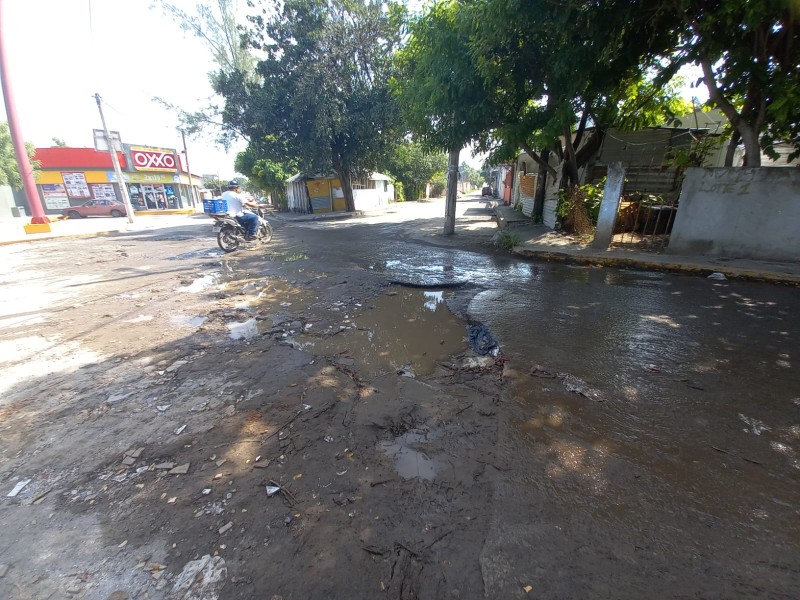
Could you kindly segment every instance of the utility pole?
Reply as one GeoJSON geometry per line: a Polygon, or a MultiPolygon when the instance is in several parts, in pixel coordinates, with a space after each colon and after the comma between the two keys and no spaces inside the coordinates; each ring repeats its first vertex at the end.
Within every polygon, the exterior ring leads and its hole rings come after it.
{"type": "Polygon", "coordinates": [[[186,159],[186,166],[189,182],[188,190],[192,206],[194,208],[196,201],[193,188],[192,175],[189,162],[188,150],[187,149],[184,130],[180,129],[181,133],[183,146],[183,152],[186,159]]]}
{"type": "Polygon", "coordinates": [[[105,121],[100,94],[96,92],[95,97],[98,107],[106,141],[108,146],[117,179],[126,209],[128,223],[134,224],[134,213],[125,181],[119,163],[116,149],[114,145],[105,121]]]}
{"type": "MultiPolygon", "coordinates": [[[[44,213],[33,176],[32,171],[25,144],[19,124],[13,99],[7,61],[6,53],[4,49],[3,30],[2,26],[7,24],[0,16],[0,76],[9,128],[15,152],[19,174],[30,210],[32,214],[31,224],[38,224],[42,225],[50,223],[49,219],[44,213]]],[[[0,8],[2,8],[2,0],[0,0],[0,8]]]]}

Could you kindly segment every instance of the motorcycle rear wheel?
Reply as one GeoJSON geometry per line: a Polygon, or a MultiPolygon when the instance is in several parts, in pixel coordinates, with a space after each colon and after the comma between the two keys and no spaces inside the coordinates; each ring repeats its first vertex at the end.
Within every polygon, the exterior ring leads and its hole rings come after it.
{"type": "Polygon", "coordinates": [[[223,227],[219,232],[217,236],[217,241],[219,246],[224,252],[229,253],[235,251],[239,248],[242,241],[236,234],[235,230],[230,227],[223,227]]]}

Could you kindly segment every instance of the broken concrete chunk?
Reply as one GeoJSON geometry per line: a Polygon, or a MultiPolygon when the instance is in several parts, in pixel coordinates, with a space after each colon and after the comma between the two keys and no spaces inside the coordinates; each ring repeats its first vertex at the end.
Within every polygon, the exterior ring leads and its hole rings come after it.
{"type": "Polygon", "coordinates": [[[126,591],[118,590],[113,592],[108,596],[107,600],[129,600],[130,596],[126,591]]]}
{"type": "Polygon", "coordinates": [[[9,565],[0,564],[0,578],[4,577],[10,568],[9,565]]]}
{"type": "Polygon", "coordinates": [[[126,466],[131,466],[135,464],[136,460],[135,458],[130,456],[126,456],[122,461],[122,464],[126,466]]]}
{"type": "Polygon", "coordinates": [[[180,435],[187,427],[188,426],[184,424],[174,430],[175,435],[180,435]]]}
{"type": "Polygon", "coordinates": [[[224,559],[218,556],[205,555],[200,559],[187,563],[176,579],[173,587],[165,600],[216,600],[227,578],[227,570],[224,559]]]}
{"type": "Polygon", "coordinates": [[[221,535],[225,533],[230,530],[233,526],[233,522],[228,522],[228,523],[219,529],[218,532],[221,535]]]}
{"type": "Polygon", "coordinates": [[[136,450],[126,452],[125,455],[128,456],[135,458],[139,458],[144,450],[144,447],[142,447],[135,449],[136,450]]]}
{"type": "Polygon", "coordinates": [[[220,467],[221,466],[227,462],[227,459],[221,459],[216,461],[216,466],[220,467]]]}
{"type": "Polygon", "coordinates": [[[164,462],[166,463],[162,463],[155,465],[155,469],[173,469],[176,465],[172,462],[164,462]]]}
{"type": "Polygon", "coordinates": [[[170,474],[175,474],[173,475],[182,474],[187,474],[190,467],[190,463],[186,463],[176,467],[167,472],[170,474]]]}

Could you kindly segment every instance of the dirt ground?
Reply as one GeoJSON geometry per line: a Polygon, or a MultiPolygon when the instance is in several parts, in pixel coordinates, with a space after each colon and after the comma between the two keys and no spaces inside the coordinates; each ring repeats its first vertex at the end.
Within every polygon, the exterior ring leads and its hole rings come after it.
{"type": "Polygon", "coordinates": [[[329,271],[279,230],[269,250],[219,256],[207,231],[180,229],[3,247],[2,400],[0,407],[0,522],[0,597],[18,600],[53,598],[257,598],[474,598],[484,596],[479,558],[486,532],[495,477],[504,469],[494,455],[503,385],[503,357],[478,357],[467,346],[465,323],[446,308],[443,295],[389,284],[378,272],[346,266],[329,271]],[[192,590],[180,588],[179,576],[189,562],[207,557],[203,576],[187,571],[192,590]],[[6,496],[26,480],[16,496],[6,496]]]}
{"type": "Polygon", "coordinates": [[[441,237],[441,203],[406,203],[384,215],[338,222],[276,221],[276,237],[267,248],[221,256],[204,217],[128,233],[0,246],[0,599],[159,600],[385,598],[393,599],[488,598],[797,598],[800,587],[800,382],[795,365],[800,337],[797,289],[754,282],[525,261],[495,249],[489,241],[496,228],[486,201],[468,197],[459,202],[456,237],[441,237]],[[468,324],[484,324],[502,344],[498,355],[478,356],[468,343],[468,324]]]}

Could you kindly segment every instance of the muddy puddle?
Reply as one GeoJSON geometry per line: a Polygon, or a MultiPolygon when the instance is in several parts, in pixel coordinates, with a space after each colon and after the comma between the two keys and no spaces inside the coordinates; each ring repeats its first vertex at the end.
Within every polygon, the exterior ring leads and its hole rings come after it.
{"type": "Polygon", "coordinates": [[[448,292],[441,290],[427,291],[394,287],[371,303],[358,308],[350,315],[343,315],[340,333],[321,337],[308,333],[299,334],[295,339],[298,346],[310,352],[332,358],[341,363],[359,365],[360,375],[372,377],[386,372],[399,371],[408,376],[423,376],[431,374],[436,369],[436,363],[466,350],[465,324],[450,312],[444,300],[448,292]]]}
{"type": "Polygon", "coordinates": [[[430,458],[421,447],[428,440],[429,433],[424,431],[412,430],[394,439],[380,442],[379,447],[393,462],[396,472],[405,479],[419,478],[424,480],[431,481],[435,478],[437,471],[437,465],[434,459],[430,458]]]}

